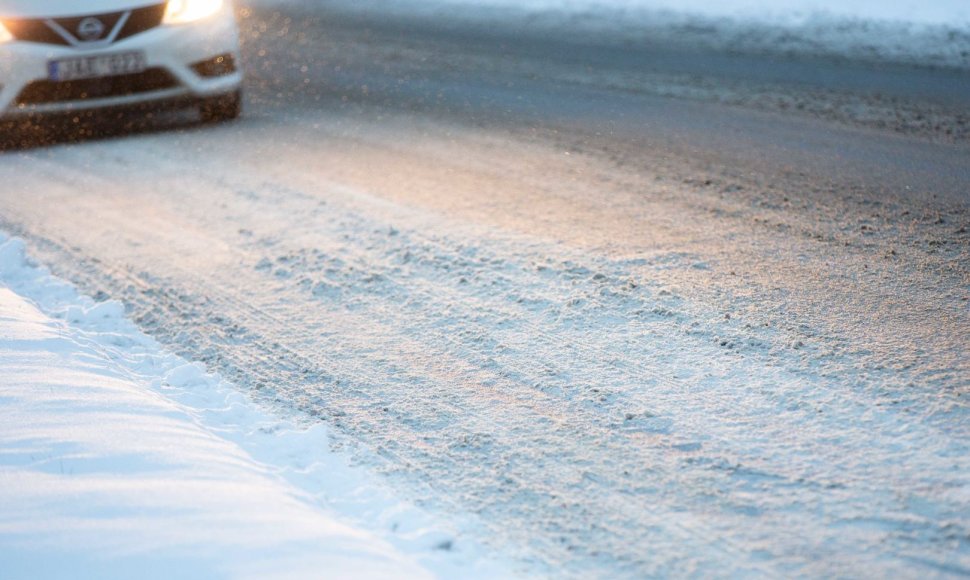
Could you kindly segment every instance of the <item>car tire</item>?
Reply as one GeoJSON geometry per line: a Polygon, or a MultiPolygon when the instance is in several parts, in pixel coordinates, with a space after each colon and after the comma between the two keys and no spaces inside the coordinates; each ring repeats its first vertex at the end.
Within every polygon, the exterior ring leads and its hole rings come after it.
{"type": "Polygon", "coordinates": [[[200,104],[199,109],[201,119],[203,123],[219,123],[233,120],[239,117],[242,112],[242,95],[240,91],[220,96],[207,99],[200,104]]]}

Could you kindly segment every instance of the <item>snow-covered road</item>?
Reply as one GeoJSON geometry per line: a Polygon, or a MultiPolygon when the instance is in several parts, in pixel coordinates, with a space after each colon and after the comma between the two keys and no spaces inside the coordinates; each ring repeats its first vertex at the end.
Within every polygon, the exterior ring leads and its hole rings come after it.
{"type": "Polygon", "coordinates": [[[738,100],[690,92],[717,79],[697,59],[663,56],[645,73],[602,46],[582,52],[515,37],[490,50],[492,36],[467,37],[432,25],[404,38],[394,24],[333,16],[325,22],[256,9],[244,20],[251,74],[249,115],[237,125],[201,128],[173,122],[173,130],[45,148],[12,149],[0,156],[0,228],[28,239],[37,257],[96,297],[121,300],[140,327],[183,356],[205,363],[278,414],[334,427],[337,442],[425,507],[465,522],[467,535],[518,558],[527,572],[560,576],[944,576],[970,573],[970,343],[970,167],[962,118],[965,78],[942,71],[859,68],[887,92],[879,100],[896,123],[878,124],[881,109],[859,114],[859,103],[875,103],[837,65],[797,62],[752,81],[756,57],[725,56],[738,100]],[[768,91],[808,103],[802,113],[786,116],[753,96],[768,91]],[[803,65],[829,80],[795,90],[789,75],[803,65]],[[931,99],[907,82],[923,76],[942,90],[931,99]],[[679,65],[695,80],[674,80],[679,65]],[[593,71],[585,59],[614,64],[593,71]],[[920,115],[938,125],[906,124],[920,115]]]}

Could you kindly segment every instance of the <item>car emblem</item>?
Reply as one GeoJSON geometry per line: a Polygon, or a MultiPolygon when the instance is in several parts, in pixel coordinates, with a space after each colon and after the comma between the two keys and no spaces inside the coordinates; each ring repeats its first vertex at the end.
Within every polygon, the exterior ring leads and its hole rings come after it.
{"type": "Polygon", "coordinates": [[[105,27],[101,20],[93,17],[86,17],[77,25],[77,34],[79,39],[85,41],[91,41],[100,39],[104,32],[105,27]]]}

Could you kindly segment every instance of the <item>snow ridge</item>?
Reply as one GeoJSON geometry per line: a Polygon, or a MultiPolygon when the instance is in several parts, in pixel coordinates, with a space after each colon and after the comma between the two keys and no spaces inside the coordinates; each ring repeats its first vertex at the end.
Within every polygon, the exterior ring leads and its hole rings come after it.
{"type": "MultiPolygon", "coordinates": [[[[535,0],[523,2],[508,0],[407,0],[391,4],[383,0],[325,0],[329,9],[348,12],[393,14],[397,18],[432,19],[444,26],[502,27],[520,29],[525,33],[568,36],[578,43],[617,44],[641,43],[733,52],[763,53],[782,56],[836,58],[871,62],[965,69],[970,68],[970,10],[963,4],[942,0],[922,6],[909,3],[867,3],[863,5],[834,2],[682,2],[659,0],[535,0]]],[[[319,7],[320,2],[308,0],[257,0],[261,6],[319,7]]]]}

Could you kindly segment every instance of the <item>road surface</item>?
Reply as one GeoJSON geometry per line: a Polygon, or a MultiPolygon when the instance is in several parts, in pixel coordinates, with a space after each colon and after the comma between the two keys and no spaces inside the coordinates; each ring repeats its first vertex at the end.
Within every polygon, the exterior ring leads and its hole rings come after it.
{"type": "Polygon", "coordinates": [[[726,54],[642,44],[626,45],[450,22],[342,12],[324,2],[315,11],[245,7],[241,15],[248,72],[246,116],[239,123],[201,128],[189,116],[60,127],[7,128],[0,164],[0,228],[27,239],[35,257],[94,296],[122,300],[139,325],[170,348],[221,372],[275,412],[333,426],[339,445],[382,473],[416,502],[463,523],[454,550],[465,533],[520,561],[522,573],[562,577],[729,576],[957,576],[970,574],[970,143],[970,82],[965,72],[754,54],[726,54]]]}

